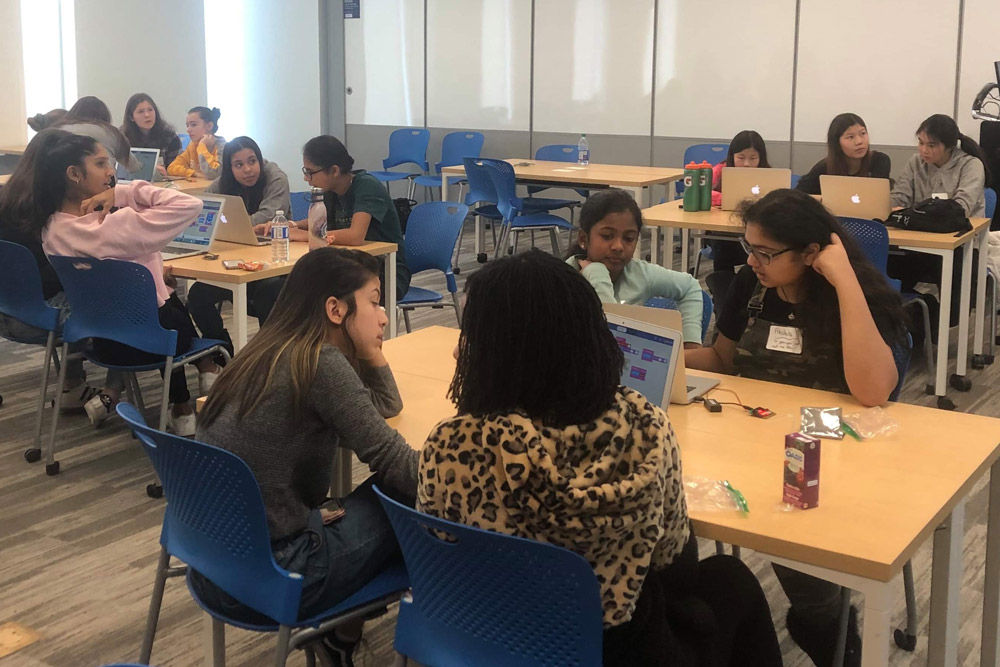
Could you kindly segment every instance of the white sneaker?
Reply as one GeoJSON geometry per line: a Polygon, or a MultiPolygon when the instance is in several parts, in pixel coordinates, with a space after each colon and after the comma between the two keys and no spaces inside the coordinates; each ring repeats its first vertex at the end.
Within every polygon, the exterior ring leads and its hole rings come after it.
{"type": "Polygon", "coordinates": [[[83,407],[90,420],[95,428],[100,427],[111,415],[114,409],[115,402],[110,396],[102,392],[100,392],[85,403],[83,407]]]}
{"type": "Polygon", "coordinates": [[[175,415],[171,413],[167,426],[167,430],[176,435],[183,437],[191,437],[195,435],[196,431],[196,418],[194,414],[182,415],[175,415]]]}
{"type": "Polygon", "coordinates": [[[72,388],[63,391],[60,406],[61,412],[68,412],[83,409],[87,402],[91,400],[100,393],[100,389],[95,387],[90,386],[84,382],[72,388]]]}
{"type": "Polygon", "coordinates": [[[206,396],[218,378],[222,370],[211,372],[203,372],[199,373],[199,396],[206,396]]]}

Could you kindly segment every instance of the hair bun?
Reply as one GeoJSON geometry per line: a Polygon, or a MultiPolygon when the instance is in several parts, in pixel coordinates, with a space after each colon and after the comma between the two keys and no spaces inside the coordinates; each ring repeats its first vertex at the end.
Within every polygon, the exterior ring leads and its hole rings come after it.
{"type": "Polygon", "coordinates": [[[216,107],[212,107],[210,111],[213,118],[216,122],[220,117],[221,115],[221,111],[216,107]]]}

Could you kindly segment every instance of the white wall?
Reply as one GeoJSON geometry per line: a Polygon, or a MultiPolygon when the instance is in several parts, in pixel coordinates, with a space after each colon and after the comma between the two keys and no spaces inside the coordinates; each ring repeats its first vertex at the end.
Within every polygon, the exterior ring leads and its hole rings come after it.
{"type": "MultiPolygon", "coordinates": [[[[146,2],[130,0],[75,0],[78,94],[98,96],[108,105],[115,125],[121,124],[127,99],[136,92],[146,92],[155,100],[165,120],[182,133],[187,109],[206,102],[204,0],[172,0],[168,2],[146,2]]],[[[213,26],[212,31],[221,38],[224,26],[213,26]]]]}
{"type": "Polygon", "coordinates": [[[0,106],[0,145],[23,145],[27,139],[26,112],[24,98],[24,78],[22,60],[22,49],[20,7],[19,3],[12,0],[0,2],[0,62],[4,62],[4,67],[0,68],[0,90],[4,91],[4,102],[0,106]]]}

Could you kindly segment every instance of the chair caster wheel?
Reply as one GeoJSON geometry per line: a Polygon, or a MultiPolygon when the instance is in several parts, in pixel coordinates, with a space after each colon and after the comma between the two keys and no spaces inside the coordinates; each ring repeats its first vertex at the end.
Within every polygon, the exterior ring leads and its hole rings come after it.
{"type": "Polygon", "coordinates": [[[0,396],[0,406],[2,406],[3,402],[3,398],[1,394],[0,396]]]}
{"type": "Polygon", "coordinates": [[[50,407],[53,408],[55,407],[55,399],[51,399],[50,402],[50,407]]]}
{"type": "Polygon", "coordinates": [[[146,492],[148,497],[155,499],[162,498],[163,494],[163,490],[161,485],[157,484],[148,484],[146,488],[146,492]]]}
{"type": "Polygon", "coordinates": [[[51,464],[46,464],[45,469],[47,476],[53,476],[58,474],[60,469],[60,465],[58,461],[56,461],[51,464]]]}
{"type": "Polygon", "coordinates": [[[973,369],[980,370],[991,364],[993,360],[992,355],[979,354],[977,355],[973,355],[970,364],[973,369]]]}
{"type": "Polygon", "coordinates": [[[935,386],[932,384],[929,384],[925,385],[925,393],[928,395],[934,395],[935,393],[935,386]]]}
{"type": "Polygon", "coordinates": [[[949,379],[949,385],[954,389],[958,391],[966,392],[970,390],[972,386],[971,380],[962,375],[952,374],[949,379]]]}
{"type": "Polygon", "coordinates": [[[904,630],[896,629],[894,632],[894,640],[897,646],[905,651],[912,652],[915,650],[916,642],[916,635],[907,634],[904,630]]]}
{"type": "Polygon", "coordinates": [[[39,461],[41,457],[41,450],[36,448],[33,448],[25,450],[24,455],[26,462],[30,463],[34,463],[39,461]]]}
{"type": "Polygon", "coordinates": [[[486,253],[479,253],[477,256],[477,263],[481,264],[485,264],[488,260],[487,255],[486,253]]]}
{"type": "Polygon", "coordinates": [[[461,271],[460,267],[456,266],[454,266],[453,268],[452,266],[453,273],[456,275],[460,275],[461,271]]]}
{"type": "Polygon", "coordinates": [[[937,400],[937,408],[945,410],[955,410],[955,404],[946,396],[939,396],[937,400]]]}

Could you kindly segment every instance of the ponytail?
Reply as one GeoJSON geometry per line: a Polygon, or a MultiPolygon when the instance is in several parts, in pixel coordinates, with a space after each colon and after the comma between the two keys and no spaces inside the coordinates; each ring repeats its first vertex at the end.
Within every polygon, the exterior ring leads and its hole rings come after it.
{"type": "Polygon", "coordinates": [[[991,173],[986,153],[982,148],[975,140],[968,136],[960,133],[958,138],[958,142],[962,150],[966,153],[977,158],[982,162],[985,174],[985,187],[991,187],[992,181],[991,173]]]}

